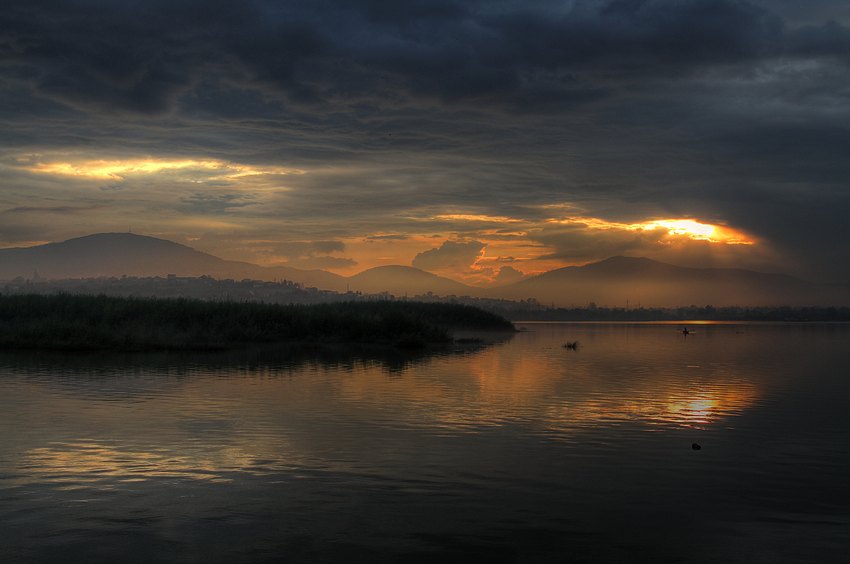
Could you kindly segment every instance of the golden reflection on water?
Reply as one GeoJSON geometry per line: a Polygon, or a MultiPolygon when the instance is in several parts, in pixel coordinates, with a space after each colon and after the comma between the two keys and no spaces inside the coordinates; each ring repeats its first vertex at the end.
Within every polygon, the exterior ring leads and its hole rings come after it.
{"type": "Polygon", "coordinates": [[[170,445],[159,451],[146,451],[130,448],[120,448],[92,441],[76,441],[35,448],[26,452],[19,465],[19,469],[29,474],[30,478],[60,484],[59,489],[72,490],[95,486],[101,489],[120,484],[126,484],[160,478],[173,478],[197,480],[212,482],[230,482],[234,472],[245,472],[257,475],[263,475],[282,468],[280,464],[271,469],[267,464],[268,456],[280,456],[280,452],[252,451],[250,447],[255,445],[220,447],[202,452],[170,445]]]}
{"type": "Polygon", "coordinates": [[[734,382],[725,387],[701,390],[695,393],[695,397],[670,397],[667,406],[667,416],[673,421],[689,426],[708,425],[720,419],[743,411],[754,404],[759,396],[758,391],[753,384],[744,382],[734,382]]]}
{"type": "Polygon", "coordinates": [[[739,339],[718,344],[691,338],[685,343],[667,330],[586,334],[579,352],[563,350],[564,331],[520,336],[510,342],[471,353],[435,357],[392,371],[379,363],[354,361],[345,367],[313,364],[289,367],[192,369],[182,374],[117,376],[92,385],[48,378],[7,387],[7,417],[25,427],[42,427],[45,416],[72,431],[62,441],[50,436],[49,428],[23,441],[16,470],[32,478],[72,487],[109,483],[130,483],[154,478],[227,481],[236,473],[260,474],[314,464],[346,471],[373,447],[403,431],[440,436],[496,432],[503,426],[550,440],[578,442],[587,431],[626,426],[638,432],[711,427],[743,413],[761,400],[767,379],[757,364],[741,362],[757,352],[748,341],[739,339]],[[132,382],[139,387],[135,395],[123,388],[132,382]]]}
{"type": "MultiPolygon", "coordinates": [[[[430,366],[409,369],[405,377],[392,383],[393,402],[410,406],[403,413],[420,425],[464,432],[510,424],[520,424],[546,432],[556,439],[557,435],[570,436],[585,429],[627,422],[656,427],[704,427],[741,413],[759,401],[761,393],[757,383],[722,363],[708,363],[704,366],[679,366],[660,371],[634,360],[642,357],[635,346],[626,344],[615,351],[588,351],[585,357],[568,355],[554,343],[547,343],[536,351],[520,352],[515,344],[488,350],[473,356],[447,361],[440,378],[430,366]],[[601,353],[602,358],[589,357],[601,353]]],[[[343,395],[359,402],[382,396],[388,384],[380,373],[368,372],[342,382],[343,395]]]]}
{"type": "Polygon", "coordinates": [[[90,484],[106,480],[128,483],[155,478],[181,477],[202,480],[221,480],[220,469],[226,467],[239,467],[252,459],[251,455],[239,451],[233,452],[227,449],[218,452],[215,459],[202,459],[171,453],[163,453],[123,450],[117,450],[106,445],[90,442],[74,442],[60,445],[33,449],[28,452],[20,467],[51,481],[62,481],[67,474],[74,475],[74,484],[65,489],[78,489],[90,484]]]}

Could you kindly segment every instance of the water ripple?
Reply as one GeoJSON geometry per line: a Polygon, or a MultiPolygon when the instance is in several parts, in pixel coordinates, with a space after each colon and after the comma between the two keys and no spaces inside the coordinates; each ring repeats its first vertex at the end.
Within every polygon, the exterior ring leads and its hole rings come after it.
{"type": "Polygon", "coordinates": [[[0,371],[0,561],[119,561],[135,550],[150,560],[248,562],[278,554],[301,554],[294,561],[344,561],[356,554],[369,561],[435,560],[473,554],[513,554],[518,562],[570,553],[581,559],[689,560],[693,543],[709,547],[696,561],[741,561],[769,544],[798,556],[807,549],[826,562],[847,541],[850,488],[845,476],[850,457],[846,441],[850,426],[844,403],[850,389],[842,369],[850,360],[850,329],[751,326],[743,336],[735,328],[707,326],[685,340],[670,326],[539,325],[506,343],[476,351],[390,362],[373,359],[204,358],[176,355],[106,359],[1,356],[0,371]],[[578,339],[576,352],[561,345],[578,339]]]}

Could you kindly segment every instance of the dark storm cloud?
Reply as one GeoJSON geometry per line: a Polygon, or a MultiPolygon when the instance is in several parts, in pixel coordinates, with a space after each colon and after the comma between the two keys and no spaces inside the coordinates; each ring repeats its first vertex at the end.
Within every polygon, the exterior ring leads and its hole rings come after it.
{"type": "Polygon", "coordinates": [[[850,4],[834,0],[757,0],[757,4],[761,5],[768,9],[773,10],[777,13],[795,23],[817,23],[832,20],[847,23],[850,19],[850,4]]]}
{"type": "Polygon", "coordinates": [[[517,108],[528,102],[551,109],[573,106],[605,95],[610,87],[585,80],[584,74],[596,75],[602,70],[624,74],[681,72],[710,64],[728,63],[791,52],[846,55],[847,29],[836,23],[793,32],[786,30],[782,20],[769,10],[747,2],[728,0],[643,0],[583,1],[559,4],[548,2],[485,3],[471,2],[348,2],[320,1],[305,3],[198,1],[91,1],[79,2],[27,2],[5,7],[0,22],[3,32],[0,52],[7,75],[32,86],[36,92],[75,106],[154,113],[170,110],[181,93],[204,78],[226,90],[228,80],[278,92],[290,102],[308,105],[365,98],[371,103],[392,104],[398,96],[433,97],[446,101],[472,100],[517,108]]]}
{"type": "MultiPolygon", "coordinates": [[[[328,238],[432,231],[476,238],[473,227],[429,219],[449,212],[543,219],[542,205],[570,203],[586,215],[620,221],[707,215],[764,238],[819,277],[850,279],[850,266],[834,258],[850,255],[847,143],[850,139],[850,22],[845,1],[717,0],[430,1],[318,0],[312,2],[115,0],[60,1],[32,0],[0,8],[0,145],[4,164],[10,154],[61,151],[112,156],[180,156],[302,168],[308,173],[281,179],[282,190],[250,200],[227,187],[226,193],[175,189],[172,204],[195,213],[231,215],[250,212],[263,220],[282,219],[291,238],[328,238]]],[[[601,253],[639,252],[645,246],[632,238],[584,236],[568,230],[543,230],[537,237],[558,257],[604,258],[601,253]]],[[[55,206],[73,205],[77,183],[47,188],[44,180],[19,174],[2,187],[5,208],[33,206],[25,197],[68,198],[55,206]]],[[[124,189],[141,203],[144,188],[135,184],[124,189]]]]}

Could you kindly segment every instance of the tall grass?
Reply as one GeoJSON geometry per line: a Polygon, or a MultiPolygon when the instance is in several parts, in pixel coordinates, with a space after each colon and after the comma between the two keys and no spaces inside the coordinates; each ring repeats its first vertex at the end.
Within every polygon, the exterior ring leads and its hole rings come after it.
{"type": "Polygon", "coordinates": [[[403,344],[423,344],[449,341],[453,329],[512,330],[512,325],[503,318],[471,306],[452,304],[386,301],[304,305],[287,305],[206,301],[183,299],[129,298],[61,294],[52,296],[32,295],[0,296],[0,347],[85,350],[104,349],[136,350],[225,348],[249,343],[296,342],[341,342],[403,344]]]}

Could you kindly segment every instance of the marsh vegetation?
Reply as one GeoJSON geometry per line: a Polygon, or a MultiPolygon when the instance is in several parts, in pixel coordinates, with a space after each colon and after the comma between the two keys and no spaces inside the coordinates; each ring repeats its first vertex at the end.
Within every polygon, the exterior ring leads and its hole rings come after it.
{"type": "Polygon", "coordinates": [[[455,304],[391,301],[301,305],[288,305],[175,299],[133,298],[74,295],[0,295],[0,347],[11,349],[114,350],[195,349],[218,349],[257,343],[370,343],[412,347],[451,342],[453,330],[513,331],[512,323],[499,316],[471,306],[455,304]]]}

